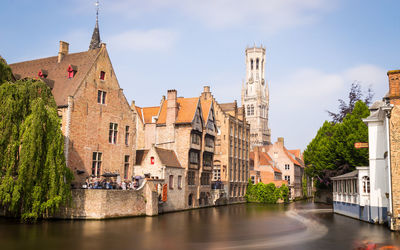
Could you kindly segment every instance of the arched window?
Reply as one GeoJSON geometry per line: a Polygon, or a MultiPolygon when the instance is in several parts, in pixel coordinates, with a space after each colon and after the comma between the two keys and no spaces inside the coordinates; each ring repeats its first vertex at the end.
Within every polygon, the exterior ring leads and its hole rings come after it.
{"type": "Polygon", "coordinates": [[[263,58],[261,65],[261,68],[263,71],[264,67],[264,60],[263,58]]]}
{"type": "Polygon", "coordinates": [[[251,70],[253,70],[253,59],[250,60],[251,66],[251,70]]]}
{"type": "Polygon", "coordinates": [[[250,111],[250,115],[254,115],[254,106],[252,103],[251,105],[250,108],[251,106],[250,111]]]}
{"type": "Polygon", "coordinates": [[[256,61],[256,68],[258,71],[259,67],[259,58],[257,58],[256,61]]]}
{"type": "Polygon", "coordinates": [[[363,192],[366,193],[370,193],[370,180],[368,176],[363,176],[365,177],[362,177],[363,188],[363,192]]]}

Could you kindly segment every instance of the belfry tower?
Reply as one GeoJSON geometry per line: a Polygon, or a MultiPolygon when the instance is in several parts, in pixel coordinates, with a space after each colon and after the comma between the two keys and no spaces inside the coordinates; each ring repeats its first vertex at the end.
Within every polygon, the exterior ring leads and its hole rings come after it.
{"type": "Polygon", "coordinates": [[[242,93],[241,95],[242,105],[245,110],[246,119],[250,125],[250,140],[251,146],[267,145],[271,143],[271,132],[268,126],[269,96],[269,92],[267,83],[265,80],[265,60],[266,50],[262,47],[254,47],[250,48],[246,48],[245,52],[246,58],[246,82],[242,87],[242,93]]]}

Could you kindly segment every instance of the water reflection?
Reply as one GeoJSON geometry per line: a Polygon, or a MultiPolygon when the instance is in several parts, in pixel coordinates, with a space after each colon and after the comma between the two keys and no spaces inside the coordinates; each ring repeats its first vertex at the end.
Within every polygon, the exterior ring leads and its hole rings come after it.
{"type": "Polygon", "coordinates": [[[330,207],[308,203],[296,203],[287,205],[244,204],[171,213],[155,217],[145,217],[99,221],[52,221],[44,222],[33,225],[22,225],[12,220],[0,219],[0,249],[94,249],[98,250],[107,249],[219,249],[352,249],[360,243],[373,242],[383,245],[400,243],[398,236],[383,226],[373,225],[346,217],[332,214],[330,207]]]}

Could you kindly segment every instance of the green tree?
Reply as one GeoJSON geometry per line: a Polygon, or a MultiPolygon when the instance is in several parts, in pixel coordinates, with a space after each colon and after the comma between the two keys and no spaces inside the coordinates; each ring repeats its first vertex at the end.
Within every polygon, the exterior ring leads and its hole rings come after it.
{"type": "Polygon", "coordinates": [[[12,81],[13,77],[11,69],[3,58],[0,55],[0,85],[4,82],[8,81],[12,81]]]}
{"type": "Polygon", "coordinates": [[[258,202],[262,203],[275,204],[280,199],[285,200],[283,201],[288,201],[288,194],[289,190],[286,185],[283,184],[280,188],[277,188],[274,183],[265,184],[261,182],[260,182],[255,185],[249,180],[249,181],[245,197],[248,202],[258,202]]]}
{"type": "Polygon", "coordinates": [[[72,179],[72,173],[66,166],[63,150],[63,136],[60,129],[60,120],[57,114],[57,107],[50,90],[44,82],[32,80],[21,80],[14,83],[4,82],[0,87],[0,203],[11,215],[20,217],[24,221],[33,221],[51,214],[61,205],[66,203],[70,196],[70,183],[72,179]]]}
{"type": "Polygon", "coordinates": [[[319,187],[330,185],[330,177],[346,173],[352,170],[357,166],[368,165],[368,149],[354,149],[354,142],[368,142],[368,128],[361,119],[368,117],[370,112],[367,105],[362,101],[357,101],[354,106],[353,110],[345,116],[342,122],[336,123],[325,121],[323,125],[318,131],[316,136],[309,144],[304,152],[304,161],[308,166],[305,170],[309,176],[317,177],[319,187]]]}

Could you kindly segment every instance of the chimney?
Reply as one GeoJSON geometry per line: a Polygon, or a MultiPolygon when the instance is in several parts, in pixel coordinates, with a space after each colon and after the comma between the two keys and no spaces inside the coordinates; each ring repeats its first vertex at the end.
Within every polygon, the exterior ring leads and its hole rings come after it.
{"type": "Polygon", "coordinates": [[[178,111],[177,96],[177,91],[175,90],[168,90],[167,93],[167,110],[166,125],[170,125],[175,123],[176,121],[178,111]]]}
{"type": "Polygon", "coordinates": [[[390,70],[392,71],[388,71],[387,73],[389,80],[389,95],[388,97],[391,103],[394,104],[400,104],[400,79],[399,81],[400,75],[400,70],[390,70]]]}
{"type": "Polygon", "coordinates": [[[283,147],[284,147],[284,138],[282,137],[278,137],[277,142],[277,143],[283,147]]]}
{"type": "Polygon", "coordinates": [[[131,103],[131,109],[133,110],[135,107],[135,100],[132,100],[131,103]]]}
{"type": "Polygon", "coordinates": [[[211,97],[210,86],[203,86],[203,91],[202,95],[204,98],[206,100],[211,97]]]}
{"type": "Polygon", "coordinates": [[[69,50],[69,43],[62,41],[60,41],[58,56],[58,63],[60,63],[64,57],[64,56],[68,54],[69,50]]]}

